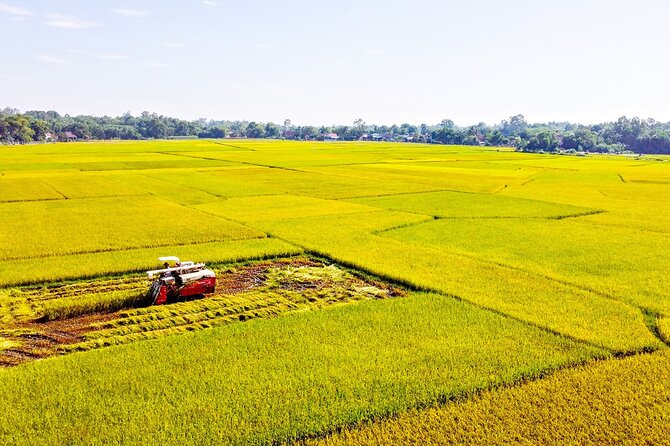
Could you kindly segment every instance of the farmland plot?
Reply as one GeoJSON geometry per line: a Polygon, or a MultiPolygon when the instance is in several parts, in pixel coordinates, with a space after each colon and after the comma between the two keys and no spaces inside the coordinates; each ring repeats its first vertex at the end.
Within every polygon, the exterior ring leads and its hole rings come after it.
{"type": "Polygon", "coordinates": [[[381,423],[369,423],[358,429],[347,430],[322,440],[304,442],[309,445],[379,445],[386,444],[431,445],[458,444],[467,445],[553,444],[665,444],[667,440],[667,427],[670,423],[670,375],[667,364],[670,359],[667,349],[662,352],[619,360],[609,360],[573,370],[559,372],[543,380],[518,387],[495,392],[487,392],[471,401],[425,410],[413,411],[381,423]],[[612,407],[623,407],[618,412],[612,407]]]}
{"type": "Polygon", "coordinates": [[[368,299],[380,299],[406,295],[405,291],[380,282],[357,277],[339,267],[303,257],[296,257],[214,269],[219,277],[219,285],[215,294],[202,300],[180,302],[167,306],[150,306],[146,294],[148,282],[144,276],[131,275],[108,279],[104,278],[66,283],[49,283],[13,289],[0,300],[0,321],[6,328],[0,330],[3,341],[12,345],[0,353],[0,365],[14,365],[31,360],[68,352],[78,351],[148,339],[257,318],[265,318],[292,311],[300,311],[368,299]]]}
{"type": "Polygon", "coordinates": [[[150,248],[134,248],[72,255],[0,261],[0,286],[9,286],[104,275],[117,274],[132,271],[146,271],[156,267],[156,259],[168,252],[183,258],[190,258],[210,262],[235,262],[251,259],[260,259],[292,255],[302,253],[302,249],[296,246],[274,238],[255,238],[249,239],[206,243],[167,245],[150,248]]]}
{"type": "Polygon", "coordinates": [[[239,140],[203,141],[198,140],[33,145],[17,150],[0,147],[0,358],[19,367],[0,369],[0,392],[9,397],[0,419],[0,443],[147,443],[262,443],[304,440],[346,430],[327,441],[366,441],[372,434],[396,442],[426,426],[427,442],[459,441],[469,430],[456,420],[472,420],[473,438],[496,444],[511,436],[550,442],[552,431],[580,443],[599,443],[610,419],[613,433],[633,442],[656,441],[664,423],[648,423],[633,434],[619,428],[622,412],[631,420],[645,420],[651,407],[663,410],[663,388],[650,380],[666,358],[670,331],[668,303],[666,238],[670,222],[670,164],[652,159],[548,156],[514,153],[507,149],[380,143],[331,143],[239,140]],[[169,254],[215,264],[221,280],[218,293],[206,299],[150,308],[141,300],[145,283],[136,273],[156,267],[156,257],[169,254]],[[571,392],[566,400],[554,401],[549,397],[565,393],[558,377],[508,389],[501,389],[585,362],[585,367],[556,374],[588,393],[571,392]],[[538,398],[565,409],[565,417],[548,420],[538,398]],[[506,430],[505,423],[523,411],[533,422],[506,430]],[[278,267],[278,258],[298,255],[308,264],[278,267]],[[594,424],[582,437],[569,436],[584,419],[594,424]],[[511,401],[497,413],[484,410],[492,401],[511,401]],[[263,258],[267,268],[229,264],[263,258]],[[242,277],[247,290],[239,291],[225,277],[242,277]],[[639,383],[639,399],[630,397],[627,381],[639,383]],[[613,388],[604,386],[604,375],[616,372],[613,388]],[[546,424],[542,432],[527,432],[525,425],[546,424]],[[370,421],[360,434],[345,429],[370,421]],[[592,363],[615,355],[634,357],[592,363]],[[377,423],[392,415],[399,423],[377,423]],[[25,388],[50,390],[26,395],[25,388]],[[288,271],[306,281],[287,280],[288,271]]]}
{"type": "Polygon", "coordinates": [[[418,294],[403,298],[374,300],[266,320],[258,320],[46,360],[11,369],[0,370],[0,392],[6,396],[0,419],[0,442],[26,445],[38,439],[51,443],[62,443],[74,438],[91,443],[143,444],[148,436],[155,442],[188,444],[215,443],[256,444],[307,437],[341,426],[403,411],[415,406],[430,405],[467,395],[474,391],[540,375],[544,371],[581,362],[606,353],[592,347],[581,345],[442,296],[418,294]],[[10,391],[17,388],[46,388],[50,391],[33,394],[10,391]]]}
{"type": "Polygon", "coordinates": [[[0,238],[0,259],[16,259],[88,252],[97,252],[128,248],[166,246],[176,244],[195,243],[265,237],[262,232],[163,200],[134,197],[117,197],[80,200],[62,200],[20,203],[0,203],[0,224],[3,228],[0,238]]]}
{"type": "Polygon", "coordinates": [[[0,177],[0,202],[36,201],[54,199],[64,199],[63,195],[44,182],[38,179],[16,178],[10,178],[0,177]]]}
{"type": "Polygon", "coordinates": [[[665,314],[670,314],[670,298],[664,272],[670,270],[670,251],[659,250],[657,246],[670,246],[670,237],[666,234],[655,234],[612,227],[604,231],[600,228],[581,219],[543,220],[532,219],[512,220],[484,219],[465,225],[458,221],[446,219],[406,228],[385,232],[384,236],[414,244],[440,248],[538,273],[580,286],[635,305],[665,314]],[[569,242],[564,238],[569,233],[569,242]]]}
{"type": "Polygon", "coordinates": [[[269,221],[258,226],[272,234],[297,243],[301,246],[382,276],[391,277],[418,288],[439,291],[512,316],[569,336],[620,351],[657,348],[659,343],[646,326],[644,316],[638,309],[586,290],[519,269],[514,269],[479,259],[447,252],[428,246],[418,246],[384,237],[385,229],[393,226],[393,221],[398,226],[412,228],[412,222],[424,222],[433,219],[416,215],[381,211],[375,212],[328,217],[329,224],[325,226],[323,217],[269,221]],[[375,231],[384,231],[376,236],[375,231]]]}
{"type": "Polygon", "coordinates": [[[522,199],[504,196],[446,191],[404,195],[393,195],[350,200],[353,202],[387,209],[391,209],[445,218],[513,218],[530,217],[559,219],[599,212],[599,210],[535,200],[522,199]]]}

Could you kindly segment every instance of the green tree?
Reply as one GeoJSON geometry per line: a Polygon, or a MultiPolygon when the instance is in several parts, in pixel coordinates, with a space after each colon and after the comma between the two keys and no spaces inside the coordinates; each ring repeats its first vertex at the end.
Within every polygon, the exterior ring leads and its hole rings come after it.
{"type": "Polygon", "coordinates": [[[502,146],[508,143],[507,139],[500,130],[494,130],[494,131],[487,133],[485,137],[486,144],[490,146],[502,146]]]}
{"type": "Polygon", "coordinates": [[[246,137],[251,138],[261,138],[265,136],[265,130],[263,125],[259,123],[254,122],[250,122],[247,127],[246,130],[246,137]]]}
{"type": "Polygon", "coordinates": [[[525,147],[525,151],[532,151],[534,152],[543,151],[547,152],[556,150],[558,147],[558,141],[557,136],[555,132],[551,130],[541,130],[530,137],[525,147]]]}

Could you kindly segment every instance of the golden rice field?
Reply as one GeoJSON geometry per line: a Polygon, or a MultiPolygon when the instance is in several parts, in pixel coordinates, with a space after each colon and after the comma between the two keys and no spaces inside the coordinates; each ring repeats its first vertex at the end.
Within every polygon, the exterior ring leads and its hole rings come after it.
{"type": "Polygon", "coordinates": [[[0,411],[0,444],[281,444],[663,444],[669,437],[670,387],[668,346],[670,342],[670,159],[661,157],[571,156],[514,153],[508,149],[389,143],[334,143],[257,140],[84,142],[0,148],[0,366],[0,386],[5,410],[0,411]],[[162,254],[209,262],[219,275],[219,287],[212,297],[160,307],[146,307],[142,271],[154,268],[162,254]]]}

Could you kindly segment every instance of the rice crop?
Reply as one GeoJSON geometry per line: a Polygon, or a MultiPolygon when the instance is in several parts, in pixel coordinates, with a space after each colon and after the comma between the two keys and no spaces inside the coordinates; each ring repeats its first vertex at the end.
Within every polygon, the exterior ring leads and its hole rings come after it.
{"type": "Polygon", "coordinates": [[[14,358],[3,358],[0,354],[0,363],[16,364],[33,357],[45,357],[64,352],[78,351],[148,339],[259,318],[266,318],[293,311],[303,311],[368,299],[390,298],[405,295],[404,291],[382,283],[360,278],[341,268],[304,257],[295,257],[268,261],[259,261],[215,269],[219,283],[215,294],[204,299],[190,300],[162,306],[151,306],[146,294],[149,282],[144,275],[126,275],[115,278],[98,278],[91,280],[46,284],[13,289],[0,300],[0,322],[8,328],[0,330],[0,335],[15,343],[14,358]]]}
{"type": "Polygon", "coordinates": [[[140,247],[150,248],[155,246],[264,237],[262,232],[160,199],[139,197],[89,198],[85,203],[78,200],[62,200],[0,204],[0,226],[4,229],[0,234],[0,259],[16,259],[140,247]]]}
{"type": "Polygon", "coordinates": [[[68,199],[73,198],[112,197],[139,195],[143,195],[146,193],[141,189],[115,181],[114,179],[98,175],[79,175],[75,176],[67,174],[48,177],[42,177],[41,180],[60,194],[64,198],[68,199]]]}
{"type": "Polygon", "coordinates": [[[194,206],[198,209],[215,215],[224,216],[236,220],[250,223],[268,221],[273,221],[279,219],[291,219],[297,217],[339,215],[375,211],[376,209],[367,206],[344,202],[320,199],[310,197],[290,195],[275,195],[271,196],[233,198],[223,201],[211,202],[194,206]]]}
{"type": "Polygon", "coordinates": [[[65,198],[60,193],[44,182],[38,179],[22,178],[5,178],[0,176],[0,202],[8,202],[31,201],[57,199],[65,198]]]}
{"type": "Polygon", "coordinates": [[[318,172],[290,169],[262,168],[236,170],[226,170],[213,173],[228,181],[235,181],[239,184],[252,184],[256,187],[263,188],[270,193],[284,193],[296,195],[305,195],[318,198],[345,198],[369,195],[390,194],[404,192],[417,192],[435,190],[435,186],[425,185],[414,182],[395,181],[391,178],[384,180],[366,178],[362,177],[356,178],[328,171],[318,172]]]}
{"type": "Polygon", "coordinates": [[[442,191],[407,195],[395,195],[357,199],[351,200],[355,203],[382,208],[416,213],[438,217],[451,218],[480,218],[484,217],[501,218],[519,218],[526,217],[549,218],[564,218],[598,212],[597,210],[542,201],[523,199],[498,195],[478,194],[448,191],[442,191]]]}
{"type": "MultiPolygon", "coordinates": [[[[86,350],[103,346],[114,345],[237,322],[260,318],[274,317],[282,313],[322,308],[329,305],[349,303],[362,300],[387,298],[399,295],[401,291],[386,288],[358,279],[346,271],[333,265],[326,266],[318,264],[313,265],[292,266],[290,259],[284,262],[274,263],[265,270],[259,271],[254,284],[247,289],[235,294],[226,294],[226,287],[211,298],[159,307],[148,307],[122,311],[115,318],[92,324],[88,327],[91,331],[85,334],[83,342],[65,346],[64,351],[86,350]]],[[[231,271],[217,271],[220,278],[224,280],[227,274],[236,272],[234,267],[231,271]]],[[[107,299],[108,305],[116,304],[118,299],[107,299]]],[[[125,306],[131,306],[137,300],[128,300],[125,306]]],[[[89,312],[98,311],[97,307],[90,306],[89,312]]]]}
{"type": "MultiPolygon", "coordinates": [[[[0,418],[0,443],[229,443],[277,443],[314,436],[427,407],[450,408],[449,401],[470,398],[482,390],[542,377],[552,370],[615,354],[633,359],[601,362],[621,371],[614,383],[623,393],[607,389],[603,372],[585,373],[574,383],[578,390],[551,387],[556,397],[586,389],[593,406],[578,403],[555,422],[547,421],[548,405],[529,410],[528,427],[538,423],[550,433],[534,433],[510,420],[513,431],[493,420],[482,438],[549,442],[551,430],[572,443],[600,442],[607,427],[597,414],[611,416],[613,438],[632,443],[658,442],[661,425],[636,421],[652,416],[636,403],[630,412],[639,435],[619,429],[620,414],[628,412],[625,377],[648,376],[631,364],[639,358],[666,358],[665,352],[649,356],[640,352],[666,349],[670,334],[666,247],[670,224],[670,164],[648,157],[535,155],[499,148],[362,142],[340,143],[226,139],[222,140],[97,142],[0,147],[0,350],[11,365],[24,344],[32,343],[35,358],[55,354],[49,340],[40,337],[39,328],[48,325],[65,354],[0,371],[0,392],[9,397],[0,418]],[[248,290],[156,309],[135,305],[143,285],[123,281],[155,266],[157,256],[174,255],[228,269],[223,263],[301,254],[316,255],[413,290],[428,291],[397,299],[377,299],[374,286],[343,292],[310,289],[307,269],[302,287],[248,290]],[[64,325],[76,322],[89,328],[66,339],[64,325]],[[110,281],[108,290],[76,288],[85,282],[110,281]]],[[[640,405],[658,408],[653,386],[640,382],[640,405]]],[[[452,438],[436,427],[420,438],[452,438]]]]}
{"type": "Polygon", "coordinates": [[[370,419],[401,412],[410,408],[466,396],[474,391],[537,376],[548,370],[604,355],[603,351],[566,340],[443,296],[419,294],[399,299],[371,300],[278,318],[253,321],[50,359],[11,369],[0,369],[0,392],[5,395],[0,420],[0,442],[21,445],[37,441],[49,443],[106,443],[145,444],[148,438],[160,443],[203,444],[257,444],[301,438],[370,419]],[[50,389],[46,392],[16,392],[20,389],[50,389]]]}
{"type": "Polygon", "coordinates": [[[509,175],[509,170],[499,173],[478,169],[454,169],[449,167],[450,163],[435,162],[424,165],[413,163],[404,164],[398,163],[392,163],[348,166],[344,167],[308,168],[311,173],[336,175],[357,182],[366,182],[375,181],[387,184],[410,184],[416,186],[412,189],[404,188],[396,192],[389,190],[383,191],[365,188],[364,193],[353,194],[348,197],[367,197],[397,193],[434,191],[439,190],[452,190],[476,193],[493,193],[501,190],[512,184],[518,184],[526,181],[526,176],[533,172],[525,172],[521,175],[517,174],[509,175]]]}
{"type": "Polygon", "coordinates": [[[670,298],[664,273],[670,269],[670,251],[657,249],[661,246],[670,246],[670,235],[612,227],[605,230],[581,218],[556,220],[515,220],[481,219],[468,225],[456,220],[441,220],[411,227],[384,232],[384,236],[412,244],[432,247],[511,266],[517,269],[534,272],[585,288],[595,290],[607,296],[670,316],[670,298]]]}
{"type": "Polygon", "coordinates": [[[62,256],[0,261],[0,286],[10,286],[80,278],[123,273],[133,271],[144,271],[157,268],[157,258],[167,254],[179,256],[183,259],[188,259],[207,262],[236,262],[249,259],[259,259],[293,255],[303,252],[301,248],[274,238],[255,238],[251,239],[180,245],[168,245],[152,248],[138,248],[62,256]]]}
{"type": "Polygon", "coordinates": [[[305,445],[429,445],[459,444],[464,445],[503,445],[558,444],[567,445],[666,444],[670,417],[670,370],[667,365],[670,358],[669,349],[657,353],[622,359],[611,359],[571,370],[560,371],[542,380],[507,389],[484,393],[472,400],[423,410],[413,410],[388,420],[364,424],[359,428],[347,429],[322,439],[300,442],[305,445]]]}
{"type": "MultiPolygon", "coordinates": [[[[368,213],[263,222],[262,228],[272,234],[292,241],[309,250],[316,251],[342,262],[384,277],[390,277],[421,289],[436,290],[569,336],[620,351],[654,349],[661,344],[647,328],[644,316],[639,309],[584,289],[523,270],[509,267],[427,246],[414,245],[373,234],[388,227],[391,221],[401,222],[402,213],[386,211],[368,213]],[[329,223],[326,227],[322,222],[327,218],[329,223]]],[[[412,228],[411,222],[422,222],[421,217],[413,214],[405,214],[406,218],[401,226],[412,228]]]]}

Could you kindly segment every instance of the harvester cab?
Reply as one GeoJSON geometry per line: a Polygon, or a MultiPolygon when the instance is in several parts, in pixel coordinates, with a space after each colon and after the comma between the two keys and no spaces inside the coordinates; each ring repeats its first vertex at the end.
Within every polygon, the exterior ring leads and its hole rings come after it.
{"type": "Polygon", "coordinates": [[[159,305],[204,295],[215,292],[216,276],[214,272],[205,268],[205,263],[195,263],[191,261],[181,262],[178,257],[170,256],[157,259],[164,265],[162,269],[147,271],[148,277],[152,282],[148,293],[148,297],[153,305],[159,305]]]}

